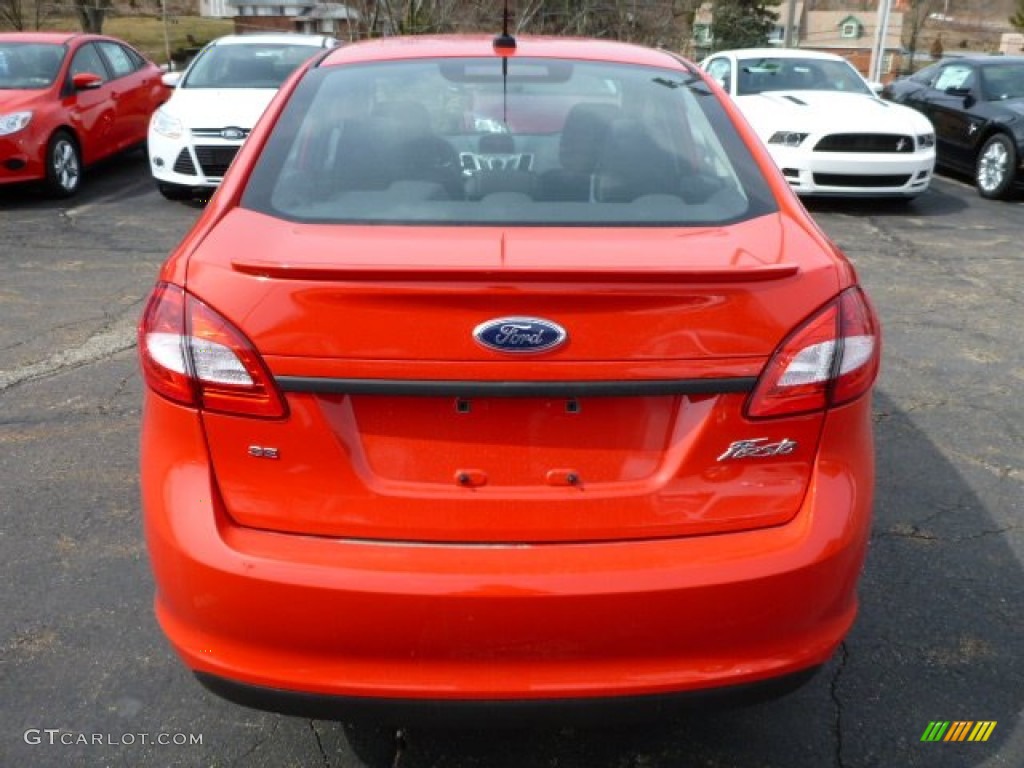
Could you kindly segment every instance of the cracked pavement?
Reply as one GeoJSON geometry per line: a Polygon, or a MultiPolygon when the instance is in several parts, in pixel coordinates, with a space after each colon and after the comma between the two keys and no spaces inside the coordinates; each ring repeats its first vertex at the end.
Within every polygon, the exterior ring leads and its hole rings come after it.
{"type": "MultiPolygon", "coordinates": [[[[363,746],[390,768],[525,768],[687,768],[991,768],[1024,766],[1024,370],[1018,327],[1024,314],[1024,201],[989,203],[956,179],[939,178],[927,196],[906,207],[834,201],[808,205],[818,222],[850,256],[878,307],[886,335],[883,371],[875,400],[878,481],[874,532],[861,588],[861,615],[834,658],[803,689],[775,702],[722,712],[687,711],[665,721],[583,728],[554,723],[542,728],[385,729],[363,746]],[[988,743],[920,743],[925,727],[936,720],[997,720],[988,743]]],[[[152,585],[138,518],[136,451],[141,384],[134,359],[134,323],[160,262],[198,215],[200,209],[166,202],[152,188],[142,157],[119,160],[95,175],[73,204],[0,189],[0,555],[5,585],[0,611],[0,765],[65,766],[238,766],[351,768],[362,764],[339,723],[277,716],[230,705],[203,690],[174,658],[151,616],[152,585]],[[161,734],[201,734],[201,745],[159,745],[140,741],[161,734]],[[56,743],[29,744],[28,730],[53,730],[56,743]]]]}

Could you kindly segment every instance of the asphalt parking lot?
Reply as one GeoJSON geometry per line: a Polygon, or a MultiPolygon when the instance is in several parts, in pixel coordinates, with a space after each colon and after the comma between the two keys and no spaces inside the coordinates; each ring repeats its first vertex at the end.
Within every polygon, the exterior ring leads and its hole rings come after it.
{"type": "MultiPolygon", "coordinates": [[[[669,720],[588,728],[407,730],[393,747],[393,766],[616,768],[667,766],[809,768],[991,768],[1024,766],[1024,350],[1024,200],[988,203],[958,179],[940,177],[924,197],[907,206],[827,201],[808,205],[820,225],[850,255],[879,310],[886,334],[883,373],[875,398],[878,478],[874,532],[862,586],[860,621],[831,662],[807,686],[780,701],[724,712],[685,712],[669,720]],[[995,722],[985,742],[925,742],[921,738],[932,721],[995,722]]],[[[136,454],[141,384],[134,356],[134,325],[158,266],[202,209],[166,202],[154,190],[141,156],[110,163],[73,202],[50,201],[23,190],[0,190],[0,567],[5,587],[0,602],[0,766],[359,766],[339,724],[264,714],[227,704],[206,693],[175,659],[151,617],[152,585],[139,523],[136,454]]]]}

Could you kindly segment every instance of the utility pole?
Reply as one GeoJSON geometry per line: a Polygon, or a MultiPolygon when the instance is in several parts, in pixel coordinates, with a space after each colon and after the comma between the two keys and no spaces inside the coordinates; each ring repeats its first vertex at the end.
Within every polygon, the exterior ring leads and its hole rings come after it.
{"type": "Polygon", "coordinates": [[[869,79],[874,82],[881,82],[882,70],[884,59],[891,4],[892,0],[880,0],[878,9],[877,26],[875,44],[872,51],[869,79]]]}
{"type": "Polygon", "coordinates": [[[160,7],[166,63],[169,72],[174,69],[174,63],[171,57],[168,29],[167,24],[168,24],[167,17],[166,0],[160,0],[160,7]]]}
{"type": "Polygon", "coordinates": [[[797,0],[788,0],[784,31],[784,36],[783,47],[788,48],[793,47],[793,29],[795,22],[797,0]]]}

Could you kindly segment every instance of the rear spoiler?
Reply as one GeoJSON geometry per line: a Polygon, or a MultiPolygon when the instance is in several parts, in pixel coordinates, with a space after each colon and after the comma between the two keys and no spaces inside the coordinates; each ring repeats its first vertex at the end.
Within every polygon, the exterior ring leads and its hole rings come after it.
{"type": "Polygon", "coordinates": [[[798,274],[799,266],[795,264],[762,264],[727,266],[699,266],[603,269],[599,268],[481,268],[384,265],[364,265],[296,263],[273,262],[254,259],[237,258],[232,261],[232,268],[238,272],[262,278],[314,281],[375,282],[381,281],[402,282],[460,282],[483,281],[520,282],[598,282],[603,281],[657,283],[675,282],[682,283],[762,282],[787,278],[798,274]]]}

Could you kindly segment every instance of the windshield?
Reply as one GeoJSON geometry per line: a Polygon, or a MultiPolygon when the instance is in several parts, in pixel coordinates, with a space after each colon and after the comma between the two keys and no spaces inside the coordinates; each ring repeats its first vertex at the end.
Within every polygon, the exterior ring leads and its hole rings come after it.
{"type": "Polygon", "coordinates": [[[873,93],[864,80],[850,64],[844,61],[804,58],[783,58],[769,57],[745,59],[739,62],[739,76],[737,84],[737,95],[748,95],[771,91],[804,91],[809,90],[850,92],[872,96],[873,93]]]}
{"type": "Polygon", "coordinates": [[[720,105],[699,78],[688,72],[594,62],[517,58],[508,62],[505,76],[500,58],[421,60],[321,68],[310,72],[293,95],[252,175],[243,200],[244,206],[291,220],[324,222],[561,225],[689,224],[733,221],[774,209],[775,203],[760,172],[720,105]]]}
{"type": "Polygon", "coordinates": [[[39,43],[0,43],[0,89],[23,89],[27,90],[47,88],[53,84],[59,72],[65,53],[65,47],[59,44],[39,43]]]}
{"type": "Polygon", "coordinates": [[[199,55],[186,75],[181,87],[188,88],[268,88],[275,89],[300,65],[319,51],[318,47],[306,45],[259,43],[216,45],[209,47],[199,55]]]}
{"type": "Polygon", "coordinates": [[[1024,98],[1024,63],[1016,62],[986,65],[981,69],[982,77],[982,87],[985,100],[990,101],[997,101],[1020,98],[1024,98]]]}

